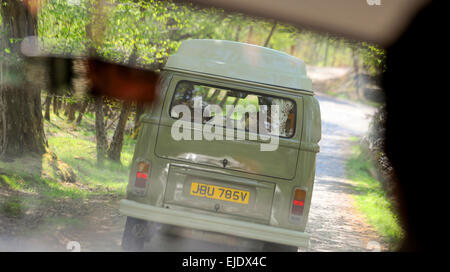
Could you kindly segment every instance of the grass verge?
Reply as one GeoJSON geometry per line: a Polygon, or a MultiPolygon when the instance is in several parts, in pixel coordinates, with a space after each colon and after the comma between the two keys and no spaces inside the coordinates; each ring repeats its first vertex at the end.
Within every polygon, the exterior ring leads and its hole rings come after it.
{"type": "MultiPolygon", "coordinates": [[[[95,117],[88,114],[86,114],[83,119],[82,123],[78,126],[68,123],[63,119],[53,115],[50,122],[45,121],[46,132],[48,136],[49,149],[56,154],[58,158],[69,165],[76,174],[79,182],[87,186],[95,188],[103,188],[105,192],[109,193],[113,192],[124,196],[128,179],[129,170],[134,150],[135,141],[129,135],[125,135],[121,156],[121,163],[117,163],[106,160],[103,166],[99,167],[96,160],[95,124],[95,117]]],[[[109,129],[108,136],[111,139],[113,131],[109,129]]]]}
{"type": "MultiPolygon", "coordinates": [[[[96,160],[95,127],[95,119],[87,114],[79,126],[69,123],[63,118],[53,115],[50,121],[45,121],[44,125],[48,143],[48,152],[41,156],[30,155],[6,161],[0,161],[0,223],[0,233],[21,233],[40,225],[48,227],[49,225],[66,226],[72,225],[79,226],[76,216],[88,213],[91,208],[101,202],[119,198],[125,195],[128,178],[129,170],[134,150],[135,141],[129,135],[125,135],[121,157],[121,163],[106,161],[102,167],[98,166],[96,160]],[[63,179],[68,172],[74,172],[74,180],[63,179]]],[[[108,137],[112,138],[113,130],[108,130],[108,137]]]]}
{"type": "Polygon", "coordinates": [[[348,161],[346,166],[348,178],[355,184],[358,193],[354,197],[357,207],[366,217],[369,224],[373,226],[378,233],[390,244],[391,248],[395,249],[403,237],[403,231],[398,222],[398,218],[388,197],[382,187],[381,183],[370,174],[375,167],[368,154],[365,153],[361,147],[357,138],[349,139],[354,143],[352,147],[352,156],[348,161]]]}

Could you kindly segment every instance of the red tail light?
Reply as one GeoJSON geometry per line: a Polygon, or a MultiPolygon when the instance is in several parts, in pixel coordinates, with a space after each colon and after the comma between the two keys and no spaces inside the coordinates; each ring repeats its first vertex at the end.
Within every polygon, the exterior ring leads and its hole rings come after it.
{"type": "Polygon", "coordinates": [[[291,211],[290,220],[294,222],[300,224],[302,219],[303,214],[306,195],[306,191],[301,189],[295,189],[293,201],[291,207],[291,211]]]}
{"type": "Polygon", "coordinates": [[[150,167],[149,163],[143,162],[139,162],[137,166],[137,170],[135,182],[135,187],[140,188],[145,188],[148,180],[149,171],[150,167]]]}

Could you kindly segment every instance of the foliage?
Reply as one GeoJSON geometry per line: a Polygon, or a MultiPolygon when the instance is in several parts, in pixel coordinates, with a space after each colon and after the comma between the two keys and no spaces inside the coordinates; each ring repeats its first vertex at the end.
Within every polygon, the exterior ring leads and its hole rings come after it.
{"type": "MultiPolygon", "coordinates": [[[[99,54],[105,58],[123,63],[128,61],[134,51],[138,57],[138,65],[149,66],[156,63],[164,63],[168,56],[176,51],[182,40],[193,38],[233,40],[263,45],[274,23],[273,21],[248,16],[238,13],[228,13],[220,9],[202,9],[191,4],[169,1],[145,0],[106,0],[102,7],[94,0],[69,1],[65,0],[48,0],[42,8],[39,18],[39,35],[46,50],[60,54],[87,54],[88,48],[92,45],[99,54]],[[92,34],[88,36],[87,29],[92,28],[92,34]]],[[[358,56],[368,73],[378,74],[384,59],[384,51],[372,44],[351,42],[328,34],[309,31],[278,22],[275,32],[270,41],[269,47],[294,55],[304,60],[307,64],[323,66],[353,66],[352,50],[356,49],[358,56]]]]}
{"type": "Polygon", "coordinates": [[[357,48],[358,54],[362,60],[363,66],[368,73],[374,76],[379,76],[386,69],[385,64],[385,60],[386,56],[385,51],[379,48],[372,44],[365,42],[361,42],[357,48]]]}
{"type": "Polygon", "coordinates": [[[44,49],[54,54],[79,54],[85,51],[86,47],[86,28],[89,21],[89,17],[87,13],[87,1],[80,1],[79,5],[69,4],[72,2],[65,0],[50,0],[45,2],[45,3],[39,14],[38,21],[38,35],[44,49]]]}
{"type": "MultiPolygon", "coordinates": [[[[352,156],[348,161],[346,166],[349,179],[355,184],[358,194],[354,196],[357,208],[366,216],[369,224],[373,226],[380,235],[381,235],[394,247],[400,242],[404,234],[397,217],[397,212],[393,206],[391,200],[383,188],[381,183],[373,177],[372,173],[374,170],[373,162],[369,159],[368,155],[364,153],[360,146],[356,143],[353,147],[353,152],[352,156]]],[[[359,138],[355,141],[358,142],[359,138]]]]}

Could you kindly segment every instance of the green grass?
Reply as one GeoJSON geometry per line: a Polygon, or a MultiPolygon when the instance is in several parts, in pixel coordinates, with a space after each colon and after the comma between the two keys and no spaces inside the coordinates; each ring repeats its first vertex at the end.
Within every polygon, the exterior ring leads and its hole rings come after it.
{"type": "MultiPolygon", "coordinates": [[[[39,195],[50,199],[69,198],[79,199],[96,194],[110,193],[121,195],[125,194],[128,180],[129,168],[133,156],[135,141],[126,134],[121,155],[121,163],[106,161],[102,167],[98,166],[96,160],[95,130],[93,116],[85,115],[80,126],[67,123],[65,119],[51,114],[51,122],[45,121],[45,131],[47,136],[49,151],[54,153],[59,161],[65,163],[62,167],[71,168],[76,174],[77,185],[61,182],[52,166],[55,160],[48,153],[41,157],[34,157],[30,156],[16,159],[13,163],[0,161],[0,182],[0,188],[4,186],[11,190],[20,192],[29,195],[39,195]]],[[[110,129],[109,136],[114,132],[110,129]]]]}
{"type": "MultiPolygon", "coordinates": [[[[106,192],[115,192],[122,195],[125,194],[126,185],[128,180],[129,168],[133,156],[135,140],[131,139],[129,135],[125,135],[121,157],[121,163],[106,161],[102,167],[97,165],[96,156],[96,149],[94,125],[94,116],[88,115],[84,116],[82,123],[78,126],[73,125],[58,117],[52,117],[51,121],[46,123],[46,129],[54,136],[48,136],[49,149],[56,154],[58,158],[68,164],[74,171],[77,175],[79,181],[84,184],[90,186],[106,188],[106,192]]],[[[109,134],[114,133],[110,129],[109,134]]]]}
{"type": "Polygon", "coordinates": [[[90,192],[82,189],[72,184],[65,184],[56,180],[46,179],[28,174],[24,174],[20,176],[16,174],[0,174],[0,189],[3,193],[0,197],[0,216],[2,215],[11,218],[21,218],[29,210],[38,207],[43,210],[50,208],[57,202],[62,199],[82,200],[88,196],[90,192]]]}
{"type": "Polygon", "coordinates": [[[5,202],[0,204],[0,214],[2,214],[6,216],[7,217],[13,217],[15,218],[22,217],[25,212],[26,209],[21,199],[17,197],[9,197],[5,202]]]}
{"type": "MultiPolygon", "coordinates": [[[[385,238],[388,243],[393,247],[399,243],[404,235],[402,229],[399,225],[397,215],[393,210],[392,205],[382,187],[381,183],[370,174],[374,166],[372,162],[362,150],[359,144],[356,143],[352,148],[352,156],[347,163],[347,171],[348,177],[355,185],[358,193],[354,196],[357,208],[366,216],[369,224],[373,226],[378,233],[385,238]]],[[[355,139],[350,140],[355,143],[355,139]]]]}
{"type": "MultiPolygon", "coordinates": [[[[62,211],[72,214],[78,214],[81,207],[84,211],[88,209],[91,198],[104,195],[125,196],[129,170],[134,150],[135,141],[126,134],[121,155],[121,163],[106,161],[102,167],[97,166],[96,153],[94,116],[90,115],[85,116],[80,126],[67,123],[66,119],[51,114],[51,121],[44,123],[49,152],[41,156],[31,155],[17,158],[13,161],[0,161],[0,217],[5,217],[14,220],[36,216],[43,219],[37,223],[40,229],[55,229],[71,227],[83,227],[83,222],[79,219],[64,215],[62,211]],[[68,172],[71,168],[76,175],[76,183],[61,182],[61,172],[68,172]]],[[[19,225],[15,228],[15,232],[26,233],[37,226],[33,225],[29,230],[27,225],[19,225]]],[[[109,130],[110,139],[114,130],[109,130]]]]}
{"type": "MultiPolygon", "coordinates": [[[[83,227],[83,221],[71,215],[88,213],[92,203],[97,203],[99,199],[108,201],[109,197],[120,197],[126,195],[126,187],[128,182],[129,168],[133,157],[135,142],[129,135],[125,135],[121,157],[121,162],[117,163],[106,160],[101,168],[97,164],[95,134],[95,116],[90,113],[85,115],[81,124],[68,123],[61,113],[61,117],[51,114],[51,121],[44,121],[44,128],[48,143],[48,152],[41,156],[35,155],[27,155],[8,161],[0,160],[0,216],[12,220],[27,220],[34,218],[31,225],[21,223],[14,227],[14,232],[25,234],[32,230],[41,230],[58,229],[72,227],[83,227]],[[72,170],[76,176],[75,182],[70,178],[72,170]]],[[[111,129],[107,132],[110,140],[115,130],[111,129]]]]}
{"type": "Polygon", "coordinates": [[[2,174],[0,177],[3,181],[4,185],[0,185],[1,186],[7,186],[11,190],[23,193],[29,195],[38,195],[43,196],[50,199],[66,198],[78,199],[86,197],[88,195],[88,191],[81,189],[74,185],[64,184],[56,180],[46,179],[30,175],[19,176],[15,174],[11,175],[2,174]]]}
{"type": "Polygon", "coordinates": [[[87,185],[99,185],[108,187],[111,190],[121,189],[127,180],[129,162],[123,161],[124,165],[108,161],[101,167],[98,166],[96,162],[96,146],[94,142],[76,138],[62,137],[52,137],[48,139],[50,148],[61,160],[70,165],[77,175],[79,181],[87,185]]]}

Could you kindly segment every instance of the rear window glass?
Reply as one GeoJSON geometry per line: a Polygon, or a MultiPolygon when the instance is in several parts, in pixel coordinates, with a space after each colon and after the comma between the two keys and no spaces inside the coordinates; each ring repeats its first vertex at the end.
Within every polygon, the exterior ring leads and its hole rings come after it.
{"type": "Polygon", "coordinates": [[[191,113],[190,120],[194,123],[194,104],[197,109],[201,103],[202,113],[209,106],[215,105],[221,108],[220,113],[215,113],[211,115],[206,114],[202,116],[202,123],[208,122],[216,114],[221,115],[226,122],[222,123],[225,125],[230,122],[235,122],[235,128],[243,127],[247,132],[251,126],[251,122],[264,126],[266,131],[271,134],[276,134],[282,137],[292,137],[295,130],[295,118],[296,106],[294,101],[289,99],[237,90],[186,81],[180,81],[176,87],[171,106],[170,114],[172,118],[180,118],[181,116],[173,110],[176,105],[184,105],[188,107],[191,113]],[[235,108],[242,106],[247,111],[227,111],[227,106],[235,108]],[[278,111],[279,122],[275,122],[271,120],[274,115],[271,111],[278,111]],[[277,134],[275,127],[278,125],[279,132],[277,134]],[[240,122],[241,126],[236,124],[240,122]]]}

